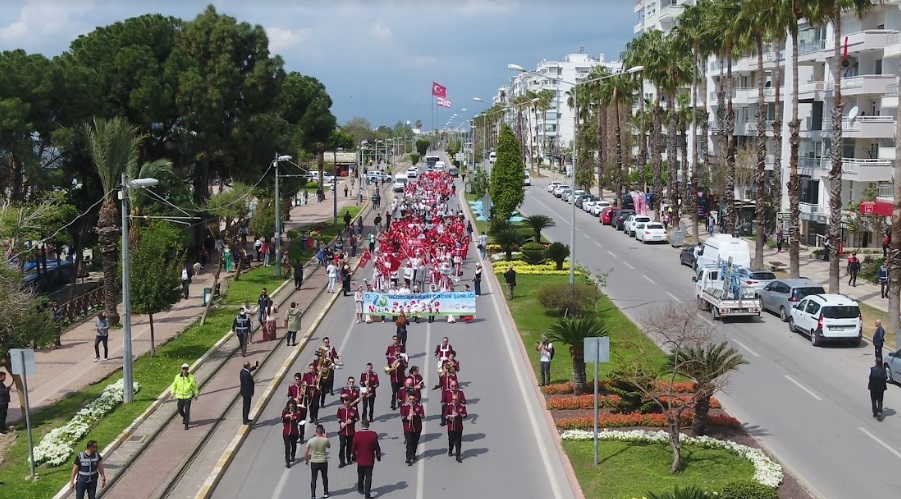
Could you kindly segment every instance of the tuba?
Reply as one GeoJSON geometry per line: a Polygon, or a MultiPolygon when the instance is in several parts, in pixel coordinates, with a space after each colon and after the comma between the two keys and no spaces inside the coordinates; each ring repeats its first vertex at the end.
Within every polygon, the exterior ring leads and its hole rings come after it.
{"type": "Polygon", "coordinates": [[[396,370],[400,365],[401,364],[401,360],[400,358],[396,358],[391,364],[387,365],[384,369],[385,374],[390,374],[396,370]]]}
{"type": "Polygon", "coordinates": [[[319,368],[320,372],[320,381],[326,381],[330,378],[333,362],[330,358],[324,357],[320,360],[319,368]]]}

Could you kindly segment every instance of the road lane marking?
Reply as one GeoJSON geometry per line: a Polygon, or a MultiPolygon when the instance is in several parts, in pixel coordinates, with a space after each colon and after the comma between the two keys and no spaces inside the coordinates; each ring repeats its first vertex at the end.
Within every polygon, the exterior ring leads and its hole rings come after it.
{"type": "Polygon", "coordinates": [[[738,340],[734,339],[732,339],[732,341],[744,349],[749,353],[755,357],[759,357],[761,356],[754,351],[738,340]]]}
{"type": "Polygon", "coordinates": [[[822,401],[822,398],[812,391],[790,376],[788,375],[783,375],[786,379],[807,393],[812,397],[819,401],[822,401]]]}
{"type": "Polygon", "coordinates": [[[273,497],[280,498],[284,489],[287,484],[288,479],[290,475],[289,476],[290,469],[286,468],[282,473],[282,475],[273,493],[273,497]]]}
{"type": "Polygon", "coordinates": [[[602,245],[596,241],[595,240],[594,244],[601,248],[604,248],[604,246],[602,245]]]}
{"type": "Polygon", "coordinates": [[[612,257],[616,258],[616,254],[611,251],[607,250],[607,253],[611,255],[612,257]]]}
{"type": "Polygon", "coordinates": [[[644,278],[652,284],[656,285],[656,283],[646,275],[643,275],[644,278]]]}
{"type": "Polygon", "coordinates": [[[858,427],[858,429],[878,444],[884,448],[897,457],[901,459],[901,453],[884,442],[863,427],[858,427]]]}
{"type": "Polygon", "coordinates": [[[583,233],[583,236],[587,239],[591,240],[591,236],[587,235],[589,234],[583,233]]]}
{"type": "Polygon", "coordinates": [[[630,264],[626,261],[621,262],[630,268],[630,269],[634,270],[636,268],[630,264]]]}
{"type": "Polygon", "coordinates": [[[683,304],[682,300],[681,300],[671,293],[667,291],[666,294],[670,296],[672,299],[681,304],[682,302],[683,304]]]}
{"type": "MultiPolygon", "coordinates": [[[[423,457],[426,449],[426,444],[423,440],[417,447],[417,456],[421,456],[417,461],[417,478],[416,495],[417,499],[424,499],[424,482],[425,460],[423,457]]],[[[427,355],[431,344],[431,339],[430,339],[432,323],[427,323],[426,330],[426,344],[425,351],[427,355]]],[[[431,369],[423,368],[423,382],[427,390],[429,386],[429,378],[431,369]]],[[[427,409],[429,397],[424,395],[425,402],[423,402],[423,407],[426,414],[429,414],[427,409]]],[[[426,419],[422,418],[422,430],[421,434],[425,434],[427,425],[426,419]]]]}

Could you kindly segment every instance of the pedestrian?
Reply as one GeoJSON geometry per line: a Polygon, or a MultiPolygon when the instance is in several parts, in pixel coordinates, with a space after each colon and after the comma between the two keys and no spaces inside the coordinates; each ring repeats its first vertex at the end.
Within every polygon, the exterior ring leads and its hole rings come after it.
{"type": "Polygon", "coordinates": [[[884,260],[878,271],[878,280],[880,285],[881,293],[881,298],[888,298],[889,280],[889,270],[886,262],[884,260]]]}
{"type": "Polygon", "coordinates": [[[479,236],[478,241],[478,248],[480,252],[481,259],[483,260],[487,258],[487,250],[488,240],[487,235],[483,233],[479,236]]]}
{"type": "Polygon", "coordinates": [[[356,257],[358,242],[356,234],[352,234],[349,239],[349,243],[351,247],[351,257],[356,257]]]}
{"type": "Polygon", "coordinates": [[[514,289],[516,285],[516,272],[514,269],[513,265],[510,265],[507,270],[504,274],[505,281],[507,285],[509,293],[509,299],[514,299],[514,289]]]}
{"type": "Polygon", "coordinates": [[[270,266],[271,255],[273,254],[273,243],[269,242],[268,238],[263,244],[261,251],[263,255],[264,265],[266,267],[270,266]]]}
{"type": "Polygon", "coordinates": [[[359,285],[357,290],[354,294],[354,302],[356,321],[358,325],[363,319],[363,286],[359,285]]]}
{"type": "Polygon", "coordinates": [[[100,311],[95,322],[95,338],[94,343],[95,357],[94,361],[97,362],[100,360],[99,346],[102,342],[104,354],[104,360],[108,360],[108,340],[110,325],[109,319],[106,316],[104,311],[100,311]]]}
{"type": "Polygon", "coordinates": [[[11,401],[10,390],[12,385],[6,385],[6,371],[0,371],[0,434],[6,434],[8,431],[7,422],[8,408],[11,401]]]}
{"type": "Polygon", "coordinates": [[[539,353],[541,382],[539,386],[546,386],[551,383],[551,364],[554,354],[554,347],[547,335],[542,335],[541,340],[536,346],[536,349],[539,353]]]}
{"type": "Polygon", "coordinates": [[[847,266],[847,270],[850,276],[849,279],[848,284],[856,287],[856,279],[861,267],[860,262],[855,253],[852,254],[848,261],[847,266]]]}
{"type": "Polygon", "coordinates": [[[193,269],[186,263],[183,268],[181,274],[182,293],[184,299],[189,299],[189,285],[191,284],[193,272],[193,269]]]}
{"type": "Polygon", "coordinates": [[[247,243],[247,240],[249,233],[248,229],[246,225],[242,225],[239,229],[238,232],[241,242],[241,246],[242,248],[246,247],[247,243]]]}
{"type": "Polygon", "coordinates": [[[327,438],[323,425],[317,425],[315,435],[307,442],[305,452],[305,464],[311,466],[311,497],[316,497],[317,483],[317,478],[320,473],[322,477],[324,495],[320,497],[329,498],[328,479],[328,463],[327,459],[328,451],[331,447],[330,442],[327,438]]]}
{"type": "Polygon", "coordinates": [[[831,244],[828,238],[824,241],[823,250],[823,260],[827,262],[830,261],[831,254],[831,244]]]}
{"type": "Polygon", "coordinates": [[[368,235],[368,246],[370,254],[374,252],[375,244],[375,237],[372,231],[370,231],[368,235]]]}
{"type": "Polygon", "coordinates": [[[343,216],[343,219],[345,223],[345,231],[349,231],[351,227],[352,216],[350,215],[349,211],[346,210],[343,216]]]}
{"type": "Polygon", "coordinates": [[[283,424],[283,436],[285,455],[285,467],[290,469],[291,463],[296,462],[296,451],[301,426],[299,423],[303,420],[300,416],[296,400],[292,398],[287,401],[285,408],[282,411],[281,419],[283,424]]]}
{"type": "Polygon", "coordinates": [[[359,418],[357,409],[353,406],[349,396],[345,394],[341,397],[343,405],[337,410],[336,419],[339,423],[339,468],[343,468],[353,462],[352,447],[356,432],[355,425],[359,418]]]}
{"type": "Polygon", "coordinates": [[[291,272],[292,268],[290,257],[288,252],[284,252],[282,259],[282,267],[285,278],[290,277],[291,272]]]}
{"type": "Polygon", "coordinates": [[[483,271],[481,263],[477,263],[475,271],[473,281],[475,296],[481,296],[481,289],[482,271],[483,271]]]}
{"type": "Polygon", "coordinates": [[[377,213],[374,219],[374,225],[375,229],[378,233],[382,231],[382,215],[379,213],[377,213]]]}
{"type": "Polygon", "coordinates": [[[370,423],[367,419],[361,422],[361,431],[357,433],[353,440],[351,451],[351,456],[353,460],[357,462],[357,474],[358,478],[357,487],[358,493],[363,494],[366,499],[371,499],[371,488],[375,461],[380,461],[382,456],[377,433],[369,429],[370,423]]]}
{"type": "Polygon", "coordinates": [[[338,279],[339,274],[339,270],[334,262],[330,262],[326,269],[328,280],[327,293],[333,293],[338,279]]]}
{"type": "Polygon", "coordinates": [[[405,352],[405,350],[408,334],[407,327],[411,324],[402,310],[395,322],[396,328],[396,335],[400,343],[403,347],[405,352]]]}
{"type": "Polygon", "coordinates": [[[83,499],[87,493],[88,499],[95,499],[98,482],[99,481],[102,488],[106,485],[106,480],[105,471],[102,462],[102,457],[97,450],[97,443],[94,439],[87,442],[86,451],[79,452],[76,456],[70,479],[69,486],[70,490],[75,490],[76,499],[83,499]]]}
{"type": "Polygon", "coordinates": [[[345,181],[344,190],[345,197],[348,197],[349,193],[349,191],[347,183],[345,181]]]}
{"type": "Polygon", "coordinates": [[[776,238],[777,254],[781,253],[784,242],[784,234],[783,229],[779,228],[776,234],[776,238]]]}
{"type": "Polygon", "coordinates": [[[363,217],[359,216],[357,220],[357,234],[358,236],[362,236],[364,226],[363,217]]]}
{"type": "Polygon", "coordinates": [[[890,247],[891,242],[890,235],[887,231],[883,236],[882,242],[883,258],[885,259],[887,258],[887,254],[890,247]]]}
{"type": "Polygon", "coordinates": [[[272,301],[267,292],[267,288],[262,288],[261,293],[258,298],[258,307],[257,311],[258,319],[262,327],[264,317],[267,309],[272,305],[272,301]]]}
{"type": "Polygon", "coordinates": [[[461,455],[461,451],[463,424],[463,420],[468,416],[466,406],[460,402],[459,394],[454,394],[451,403],[446,405],[443,415],[443,419],[447,421],[448,444],[448,456],[456,455],[456,459],[458,463],[462,462],[461,455]]]}
{"type": "Polygon", "coordinates": [[[245,362],[239,376],[240,380],[240,394],[242,398],[242,418],[244,426],[253,424],[249,417],[251,402],[254,392],[254,379],[252,373],[259,367],[259,360],[253,366],[249,362],[245,362]]]}
{"type": "Polygon", "coordinates": [[[347,297],[351,290],[351,278],[352,274],[348,265],[344,265],[341,271],[342,289],[343,296],[347,297]]]}
{"type": "Polygon", "coordinates": [[[277,338],[277,322],[276,317],[278,310],[275,305],[270,305],[266,311],[264,322],[261,326],[263,333],[263,341],[269,341],[277,338]]]}
{"type": "Polygon", "coordinates": [[[881,356],[875,359],[875,365],[870,369],[869,376],[868,389],[870,392],[872,416],[878,420],[882,421],[883,403],[883,399],[884,393],[887,389],[886,371],[883,365],[881,356]]]}
{"type": "Polygon", "coordinates": [[[306,205],[308,204],[309,192],[306,190],[304,190],[303,195],[303,204],[306,205]]]}
{"type": "Polygon", "coordinates": [[[239,313],[233,321],[232,331],[237,335],[242,356],[246,356],[247,345],[251,332],[251,320],[247,313],[245,307],[241,307],[239,313]]]}
{"type": "Polygon", "coordinates": [[[287,330],[286,339],[287,346],[297,346],[296,336],[301,327],[301,319],[304,311],[297,307],[297,302],[291,302],[290,307],[286,314],[285,322],[285,326],[287,330]]]}
{"type": "Polygon", "coordinates": [[[304,277],[303,273],[304,267],[302,262],[299,257],[298,259],[293,265],[293,270],[295,290],[299,290],[302,286],[304,277]]]}
{"type": "Polygon", "coordinates": [[[57,300],[53,300],[50,310],[52,319],[55,327],[56,333],[55,346],[58,347],[62,346],[61,340],[61,336],[66,314],[66,309],[60,305],[57,300]]]}
{"type": "Polygon", "coordinates": [[[875,329],[872,341],[875,351],[875,358],[882,358],[882,351],[884,344],[884,340],[885,332],[882,326],[881,320],[876,319],[875,324],[876,329],[875,329]]]}
{"type": "Polygon", "coordinates": [[[262,240],[258,237],[255,240],[254,244],[254,248],[256,253],[256,260],[257,262],[261,262],[262,258],[262,254],[261,252],[263,244],[262,240]]]}
{"type": "Polygon", "coordinates": [[[185,431],[189,428],[190,420],[190,412],[192,399],[196,401],[199,397],[199,392],[195,378],[193,374],[189,372],[190,367],[187,363],[183,363],[181,373],[176,376],[170,388],[171,395],[176,399],[178,412],[181,416],[185,431]]]}

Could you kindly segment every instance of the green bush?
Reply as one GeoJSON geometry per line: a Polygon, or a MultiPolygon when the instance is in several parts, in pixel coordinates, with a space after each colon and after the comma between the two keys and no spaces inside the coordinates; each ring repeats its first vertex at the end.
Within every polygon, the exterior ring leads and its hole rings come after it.
{"type": "Polygon", "coordinates": [[[410,153],[409,157],[412,165],[417,165],[421,157],[418,153],[410,153]]]}
{"type": "Polygon", "coordinates": [[[541,243],[531,242],[521,246],[520,250],[523,255],[523,260],[529,264],[536,265],[543,263],[545,256],[545,248],[541,243]]]}
{"type": "Polygon", "coordinates": [[[570,253],[569,246],[559,242],[553,242],[546,249],[545,257],[555,262],[557,270],[562,270],[564,261],[569,257],[570,253]]]}
{"type": "Polygon", "coordinates": [[[720,494],[721,499],[779,499],[779,495],[775,489],[752,480],[745,480],[730,483],[726,485],[720,494]]]}
{"type": "Polygon", "coordinates": [[[878,278],[879,268],[881,267],[883,260],[882,258],[875,258],[869,255],[865,255],[861,260],[861,266],[859,274],[859,278],[871,283],[878,284],[878,278]]]}
{"type": "Polygon", "coordinates": [[[594,285],[578,283],[572,286],[567,283],[543,285],[538,291],[537,299],[546,310],[577,315],[594,308],[600,299],[600,293],[594,285]]]}
{"type": "Polygon", "coordinates": [[[649,492],[647,494],[647,499],[703,499],[717,497],[714,493],[707,492],[695,486],[691,486],[684,488],[676,486],[672,492],[657,493],[649,492]]]}

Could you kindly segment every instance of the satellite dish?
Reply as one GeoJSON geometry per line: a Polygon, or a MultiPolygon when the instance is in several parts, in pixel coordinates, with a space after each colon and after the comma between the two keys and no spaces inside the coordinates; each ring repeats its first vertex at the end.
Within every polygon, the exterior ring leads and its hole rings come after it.
{"type": "Polygon", "coordinates": [[[856,118],[858,116],[859,110],[857,106],[855,106],[850,109],[848,116],[849,120],[853,122],[856,118]]]}

